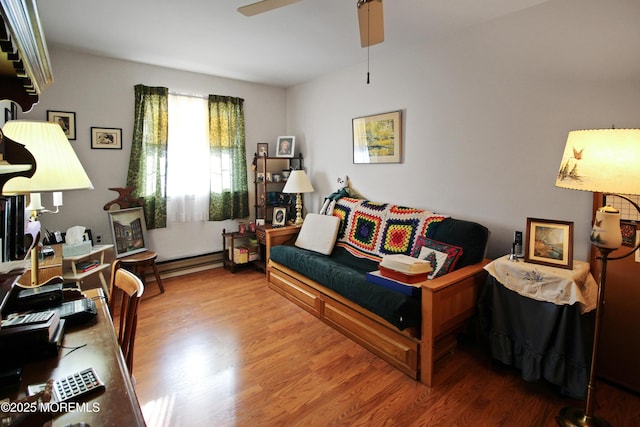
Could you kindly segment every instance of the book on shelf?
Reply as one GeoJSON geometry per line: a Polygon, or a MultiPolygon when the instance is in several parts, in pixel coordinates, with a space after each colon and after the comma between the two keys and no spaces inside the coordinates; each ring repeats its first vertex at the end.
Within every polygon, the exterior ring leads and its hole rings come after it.
{"type": "Polygon", "coordinates": [[[97,260],[90,260],[92,261],[88,261],[80,262],[76,263],[76,271],[80,273],[85,272],[98,267],[101,263],[97,260]]]}

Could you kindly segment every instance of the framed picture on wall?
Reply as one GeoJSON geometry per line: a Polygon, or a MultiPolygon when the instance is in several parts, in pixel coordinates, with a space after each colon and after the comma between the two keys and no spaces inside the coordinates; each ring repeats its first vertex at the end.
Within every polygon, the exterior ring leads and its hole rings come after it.
{"type": "Polygon", "coordinates": [[[5,106],[4,111],[4,121],[2,125],[8,121],[17,119],[17,104],[11,101],[3,101],[1,105],[5,106]]]}
{"type": "Polygon", "coordinates": [[[122,149],[122,130],[118,128],[111,128],[91,127],[91,148],[96,149],[122,149]]]}
{"type": "Polygon", "coordinates": [[[59,124],[62,128],[66,135],[69,140],[76,140],[76,126],[75,113],[73,112],[47,110],[47,121],[50,122],[59,124]]]}
{"type": "Polygon", "coordinates": [[[353,163],[401,163],[402,159],[402,115],[400,110],[386,113],[355,118],[352,121],[353,143],[353,163]]]}
{"type": "Polygon", "coordinates": [[[526,262],[568,269],[573,269],[573,222],[549,220],[534,218],[527,218],[525,257],[526,262]]]}

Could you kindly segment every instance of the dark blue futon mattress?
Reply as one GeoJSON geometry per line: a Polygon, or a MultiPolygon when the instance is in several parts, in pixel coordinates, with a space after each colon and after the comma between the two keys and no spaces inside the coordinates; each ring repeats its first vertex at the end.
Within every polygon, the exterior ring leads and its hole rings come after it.
{"type": "Polygon", "coordinates": [[[366,272],[373,271],[378,269],[377,263],[370,260],[356,258],[342,248],[336,247],[330,256],[292,246],[273,246],[270,251],[270,258],[274,261],[284,265],[330,289],[383,318],[401,330],[411,327],[418,327],[420,323],[420,297],[405,295],[387,288],[366,281],[366,272]]]}

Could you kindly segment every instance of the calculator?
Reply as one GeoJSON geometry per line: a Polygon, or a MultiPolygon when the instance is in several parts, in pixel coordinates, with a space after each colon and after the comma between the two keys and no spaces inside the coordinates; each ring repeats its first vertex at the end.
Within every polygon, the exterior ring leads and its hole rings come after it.
{"type": "Polygon", "coordinates": [[[36,312],[18,315],[10,317],[1,321],[0,326],[3,328],[15,326],[29,325],[30,324],[46,322],[55,314],[51,311],[42,311],[40,312],[36,312]]]}
{"type": "MultiPolygon", "coordinates": [[[[93,368],[88,368],[65,377],[54,381],[53,386],[53,396],[52,401],[59,402],[73,401],[87,394],[100,390],[104,390],[105,385],[99,377],[93,368]]],[[[45,384],[38,384],[28,386],[28,394],[32,395],[36,394],[40,391],[44,390],[45,384]]]]}

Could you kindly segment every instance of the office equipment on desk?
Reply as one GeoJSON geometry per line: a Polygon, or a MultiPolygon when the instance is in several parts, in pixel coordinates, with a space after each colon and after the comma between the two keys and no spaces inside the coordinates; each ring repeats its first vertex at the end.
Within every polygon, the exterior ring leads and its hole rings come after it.
{"type": "Polygon", "coordinates": [[[65,321],[61,319],[58,313],[54,313],[44,321],[34,321],[14,326],[0,328],[0,364],[7,366],[15,366],[28,360],[36,360],[45,357],[53,356],[57,354],[63,338],[65,321]]]}
{"type": "Polygon", "coordinates": [[[93,367],[106,387],[101,392],[88,395],[82,400],[90,401],[90,407],[100,407],[100,411],[74,411],[58,413],[54,421],[54,426],[65,426],[83,422],[91,426],[113,425],[124,426],[145,426],[144,418],[128,371],[123,357],[118,347],[113,325],[104,297],[104,293],[100,288],[84,290],[84,295],[95,303],[98,313],[94,320],[81,327],[69,328],[65,331],[64,346],[56,358],[43,359],[23,364],[22,379],[18,391],[7,396],[15,401],[25,395],[28,385],[44,383],[51,379],[66,378],[69,374],[93,367]],[[69,350],[77,347],[77,350],[69,350]]]}
{"type": "Polygon", "coordinates": [[[0,328],[5,328],[15,326],[19,326],[31,324],[36,323],[40,323],[48,321],[54,314],[53,312],[49,311],[44,311],[40,312],[35,312],[31,313],[19,314],[14,315],[2,320],[0,324],[0,328]]]}
{"type": "Polygon", "coordinates": [[[14,288],[15,295],[15,299],[9,302],[10,306],[9,309],[13,312],[32,310],[37,310],[55,306],[61,304],[63,299],[63,287],[62,280],[55,280],[55,283],[49,284],[45,284],[41,286],[32,288],[14,288]]]}
{"type": "Polygon", "coordinates": [[[77,300],[63,302],[61,305],[52,308],[51,311],[57,312],[59,314],[60,318],[66,320],[68,326],[73,326],[82,324],[94,318],[97,314],[97,309],[94,301],[87,298],[75,299],[77,300]]]}
{"type": "MultiPolygon", "coordinates": [[[[99,377],[93,368],[87,368],[60,379],[54,380],[52,390],[52,398],[51,402],[56,403],[80,400],[81,397],[97,391],[105,389],[105,384],[99,377]]],[[[44,390],[47,383],[29,385],[27,389],[27,395],[32,396],[44,390]]]]}

